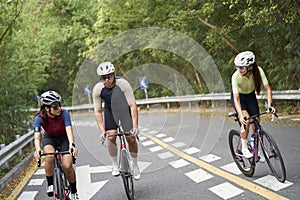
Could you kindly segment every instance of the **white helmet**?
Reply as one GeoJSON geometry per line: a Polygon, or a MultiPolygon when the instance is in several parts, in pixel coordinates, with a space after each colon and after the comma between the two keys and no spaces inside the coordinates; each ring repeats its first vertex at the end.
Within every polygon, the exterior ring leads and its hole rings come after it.
{"type": "Polygon", "coordinates": [[[49,106],[54,103],[58,103],[61,104],[62,100],[61,96],[55,91],[47,91],[40,95],[39,100],[41,104],[41,106],[49,106]]]}
{"type": "Polygon", "coordinates": [[[110,62],[106,62],[99,64],[97,70],[98,77],[99,76],[106,75],[114,72],[115,70],[114,65],[110,62]]]}
{"type": "Polygon", "coordinates": [[[239,53],[235,58],[234,62],[235,66],[246,67],[250,66],[251,65],[255,62],[255,56],[253,52],[249,51],[246,51],[239,53]]]}

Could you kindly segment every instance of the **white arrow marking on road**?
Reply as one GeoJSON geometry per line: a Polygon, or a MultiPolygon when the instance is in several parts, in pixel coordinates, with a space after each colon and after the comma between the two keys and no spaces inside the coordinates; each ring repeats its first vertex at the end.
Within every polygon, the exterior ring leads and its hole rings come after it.
{"type": "MultiPolygon", "coordinates": [[[[77,166],[76,169],[77,178],[78,186],[78,192],[80,199],[91,199],[95,194],[98,191],[108,182],[108,180],[92,183],[91,182],[91,175],[92,173],[96,173],[111,172],[112,168],[112,166],[106,166],[90,167],[89,165],[85,165],[83,166],[77,166]]],[[[140,162],[139,160],[138,165],[139,167],[141,172],[151,165],[151,162],[140,162]]]]}
{"type": "Polygon", "coordinates": [[[94,196],[96,192],[100,190],[108,181],[108,180],[103,181],[99,182],[91,183],[91,173],[99,172],[106,172],[107,170],[111,171],[112,170],[107,167],[105,167],[105,168],[101,166],[99,167],[91,167],[88,165],[84,165],[86,166],[82,166],[76,167],[77,181],[79,183],[78,186],[78,192],[81,200],[82,199],[89,199],[94,196]]]}

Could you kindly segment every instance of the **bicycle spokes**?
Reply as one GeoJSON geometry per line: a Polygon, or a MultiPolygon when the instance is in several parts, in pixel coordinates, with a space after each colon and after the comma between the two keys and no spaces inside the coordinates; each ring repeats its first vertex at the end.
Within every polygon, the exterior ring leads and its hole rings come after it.
{"type": "Polygon", "coordinates": [[[261,139],[261,144],[264,155],[269,166],[274,175],[280,182],[284,182],[286,178],[286,172],[283,160],[281,154],[277,145],[275,142],[275,141],[270,134],[264,131],[261,131],[262,138],[261,139]]]}
{"type": "Polygon", "coordinates": [[[244,175],[249,177],[253,176],[255,167],[255,162],[253,162],[253,159],[246,159],[243,155],[241,149],[242,148],[240,140],[240,136],[239,132],[235,130],[231,130],[229,134],[229,144],[231,153],[237,166],[244,175]]]}

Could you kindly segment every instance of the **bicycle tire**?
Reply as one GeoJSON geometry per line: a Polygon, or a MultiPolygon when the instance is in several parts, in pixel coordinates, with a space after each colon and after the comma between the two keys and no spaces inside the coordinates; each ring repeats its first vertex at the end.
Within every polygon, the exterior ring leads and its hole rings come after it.
{"type": "Polygon", "coordinates": [[[271,135],[271,134],[263,130],[260,132],[261,138],[261,147],[266,160],[269,167],[273,174],[279,182],[280,182],[284,183],[286,179],[286,171],[282,156],[281,155],[280,151],[275,141],[271,135]]]}
{"type": "Polygon", "coordinates": [[[66,200],[70,200],[69,196],[71,192],[70,187],[70,186],[66,177],[65,173],[62,171],[61,170],[62,183],[63,189],[63,193],[66,200]]]}
{"type": "Polygon", "coordinates": [[[54,171],[53,177],[54,181],[53,180],[54,186],[55,195],[54,193],[54,199],[56,198],[61,200],[65,200],[66,199],[66,195],[65,195],[63,186],[62,177],[61,178],[62,173],[60,169],[58,168],[57,167],[54,171]]]}
{"type": "Polygon", "coordinates": [[[229,144],[231,153],[234,160],[237,166],[242,173],[243,174],[248,177],[252,177],[255,171],[255,163],[253,158],[249,159],[247,159],[242,155],[241,146],[241,142],[240,133],[236,130],[231,130],[229,133],[229,144]]]}
{"type": "Polygon", "coordinates": [[[128,151],[124,149],[121,153],[121,177],[122,177],[125,190],[128,200],[134,200],[134,187],[133,176],[132,176],[130,164],[129,159],[128,151]]]}

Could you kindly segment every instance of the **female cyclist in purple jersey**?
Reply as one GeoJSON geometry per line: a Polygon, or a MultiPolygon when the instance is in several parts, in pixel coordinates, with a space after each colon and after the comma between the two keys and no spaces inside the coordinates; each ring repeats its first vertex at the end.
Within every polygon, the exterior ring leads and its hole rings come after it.
{"type": "MultiPolygon", "coordinates": [[[[75,158],[77,155],[77,149],[75,148],[74,137],[72,129],[71,121],[69,112],[65,109],[61,108],[61,104],[62,100],[61,96],[55,91],[47,91],[42,94],[39,99],[41,104],[40,110],[37,114],[34,119],[34,143],[36,151],[35,151],[34,155],[36,159],[40,159],[39,151],[43,151],[43,153],[54,152],[59,146],[62,151],[66,151],[70,150],[75,158]],[[42,128],[44,133],[41,142],[41,136],[42,128]]],[[[70,184],[71,190],[71,200],[75,200],[79,199],[78,197],[76,183],[76,176],[75,171],[72,165],[73,162],[71,154],[64,154],[62,158],[62,163],[63,169],[70,184]]],[[[53,179],[54,157],[50,155],[45,157],[45,170],[47,182],[47,192],[48,196],[53,196],[53,179]]]]}

